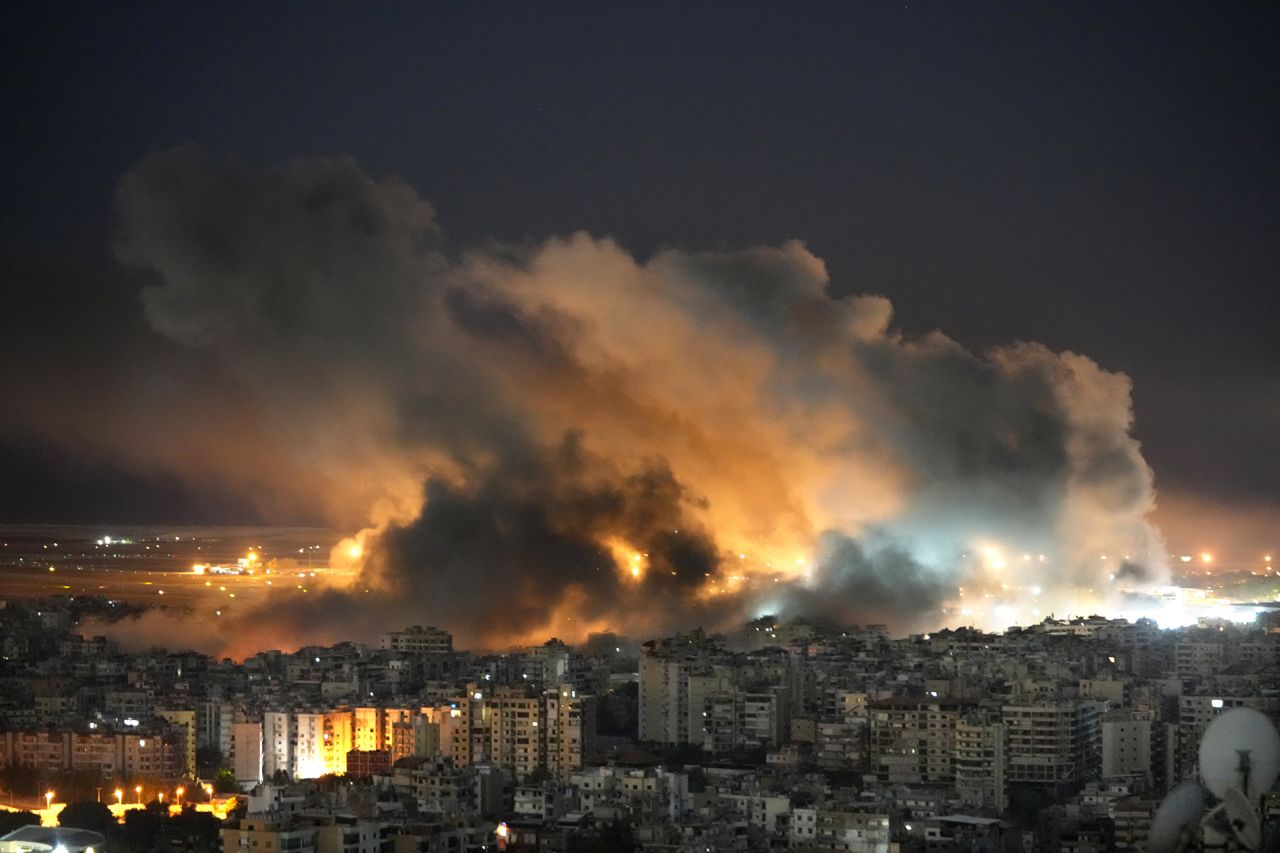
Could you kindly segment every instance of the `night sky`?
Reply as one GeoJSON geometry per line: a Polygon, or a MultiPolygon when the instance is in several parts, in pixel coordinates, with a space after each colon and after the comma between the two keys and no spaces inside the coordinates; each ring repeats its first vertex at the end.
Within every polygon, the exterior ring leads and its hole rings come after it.
{"type": "MultiPolygon", "coordinates": [[[[894,303],[894,326],[911,336],[940,329],[973,352],[1019,340],[1080,353],[1133,380],[1134,432],[1155,475],[1159,522],[1172,548],[1269,548],[1279,524],[1280,349],[1276,290],[1280,258],[1280,6],[1274,4],[937,4],[933,3],[103,4],[4,3],[0,11],[0,162],[0,269],[7,303],[0,316],[6,415],[0,421],[0,521],[328,522],[321,508],[249,501],[236,483],[133,462],[85,438],[101,413],[70,378],[99,370],[123,352],[144,363],[163,350],[137,295],[150,273],[119,263],[116,188],[145,157],[186,143],[260,173],[301,158],[347,156],[374,179],[399,178],[436,209],[446,254],[499,244],[525,246],[580,230],[612,238],[641,260],[662,249],[728,250],[800,240],[827,266],[832,294],[883,294],[894,303]],[[52,435],[27,407],[89,426],[52,435]],[[36,384],[57,401],[34,401],[36,384]]],[[[133,376],[124,368],[109,375],[125,395],[133,376]]]]}

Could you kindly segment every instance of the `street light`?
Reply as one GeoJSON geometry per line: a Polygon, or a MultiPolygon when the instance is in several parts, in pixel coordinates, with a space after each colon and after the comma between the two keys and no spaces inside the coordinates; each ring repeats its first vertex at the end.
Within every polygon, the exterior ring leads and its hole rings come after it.
{"type": "Polygon", "coordinates": [[[45,795],[46,803],[46,810],[50,809],[52,800],[54,797],[54,793],[52,790],[48,790],[45,795]]]}
{"type": "Polygon", "coordinates": [[[180,786],[176,789],[177,801],[178,806],[181,807],[181,799],[185,792],[185,788],[180,786]]]}
{"type": "Polygon", "coordinates": [[[118,805],[122,806],[122,802],[124,793],[123,789],[117,788],[114,792],[114,794],[117,799],[118,805]]]}
{"type": "Polygon", "coordinates": [[[214,790],[212,784],[204,784],[204,790],[206,794],[212,802],[214,790]]]}
{"type": "Polygon", "coordinates": [[[141,806],[141,794],[143,789],[141,785],[135,786],[135,792],[137,796],[137,804],[141,806]]]}

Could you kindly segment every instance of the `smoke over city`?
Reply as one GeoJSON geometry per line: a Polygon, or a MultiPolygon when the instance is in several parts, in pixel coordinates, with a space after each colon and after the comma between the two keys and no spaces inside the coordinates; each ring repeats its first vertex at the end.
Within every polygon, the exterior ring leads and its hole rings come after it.
{"type": "Polygon", "coordinates": [[[303,160],[260,174],[187,147],[151,156],[125,176],[118,190],[118,259],[144,279],[139,310],[163,338],[150,392],[98,399],[93,429],[59,422],[52,403],[28,417],[54,438],[186,479],[209,477],[270,513],[305,510],[352,534],[332,554],[359,571],[351,585],[306,596],[280,593],[220,626],[227,646],[261,647],[264,635],[287,628],[304,641],[416,622],[447,627],[465,644],[495,646],[554,635],[573,641],[596,629],[641,635],[697,625],[717,629],[760,614],[887,624],[896,630],[926,630],[948,624],[1000,626],[1088,608],[1164,575],[1164,548],[1147,517],[1154,505],[1152,475],[1133,436],[1129,380],[1080,355],[1021,342],[974,354],[939,331],[910,335],[895,328],[890,301],[878,295],[833,296],[826,268],[801,242],[733,250],[664,250],[640,259],[607,237],[578,233],[535,244],[452,247],[431,206],[398,180],[374,180],[348,159],[303,160]]]}

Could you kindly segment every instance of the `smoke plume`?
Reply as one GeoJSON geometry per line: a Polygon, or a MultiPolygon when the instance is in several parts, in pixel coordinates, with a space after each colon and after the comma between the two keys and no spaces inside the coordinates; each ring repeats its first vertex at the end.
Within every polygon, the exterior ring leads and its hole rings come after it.
{"type": "MultiPolygon", "coordinates": [[[[120,184],[118,258],[146,278],[141,307],[171,358],[147,369],[159,377],[183,361],[197,361],[199,382],[165,382],[172,395],[140,401],[127,415],[103,400],[104,419],[147,427],[109,426],[94,438],[96,450],[193,479],[210,475],[271,507],[300,507],[352,532],[361,549],[352,586],[311,599],[278,592],[261,612],[313,636],[334,626],[437,622],[471,643],[491,645],[606,629],[643,635],[693,624],[718,627],[765,613],[883,623],[902,631],[959,623],[1001,625],[1102,605],[1122,585],[1163,576],[1163,546],[1147,517],[1153,506],[1152,475],[1133,436],[1129,381],[1081,355],[1020,342],[975,355],[938,331],[912,336],[894,328],[890,301],[876,295],[834,296],[824,264],[800,242],[731,251],[663,251],[638,259],[612,240],[579,233],[533,245],[451,249],[430,206],[398,180],[374,180],[347,159],[297,161],[277,171],[257,173],[185,147],[143,160],[120,184]]],[[[240,637],[261,613],[242,614],[240,637]]]]}

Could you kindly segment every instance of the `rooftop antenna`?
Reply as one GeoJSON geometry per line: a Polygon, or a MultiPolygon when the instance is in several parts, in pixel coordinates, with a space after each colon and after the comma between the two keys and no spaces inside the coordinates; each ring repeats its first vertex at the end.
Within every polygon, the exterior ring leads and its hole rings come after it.
{"type": "Polygon", "coordinates": [[[1199,768],[1203,784],[1219,801],[1206,812],[1204,789],[1197,782],[1186,782],[1174,789],[1162,803],[1153,820],[1147,843],[1147,853],[1187,853],[1201,848],[1201,840],[1223,850],[1231,839],[1247,852],[1263,850],[1263,838],[1260,814],[1261,797],[1280,776],[1280,734],[1265,715],[1255,709],[1238,707],[1221,714],[1210,723],[1199,745],[1199,768]]]}

